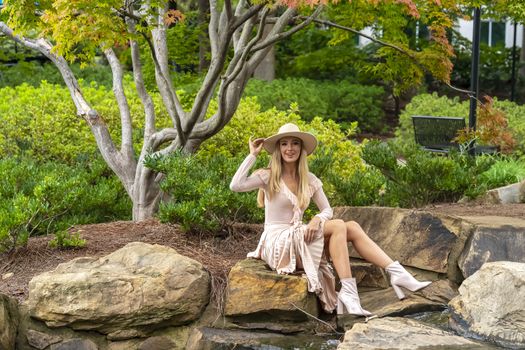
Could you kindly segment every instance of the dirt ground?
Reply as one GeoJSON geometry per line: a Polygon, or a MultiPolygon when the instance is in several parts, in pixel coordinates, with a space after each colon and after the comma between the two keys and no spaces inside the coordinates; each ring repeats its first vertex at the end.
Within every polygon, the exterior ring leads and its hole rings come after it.
{"type": "MultiPolygon", "coordinates": [[[[161,224],[156,219],[142,222],[113,222],[100,224],[84,225],[71,228],[71,232],[79,232],[81,237],[87,240],[86,246],[80,249],[49,249],[48,242],[54,237],[50,236],[31,237],[26,246],[9,255],[0,255],[0,292],[14,297],[21,301],[26,300],[28,293],[28,284],[32,277],[46,271],[52,270],[59,264],[78,257],[89,256],[100,257],[108,254],[122,247],[130,242],[138,241],[154,244],[160,244],[172,247],[179,253],[201,262],[211,273],[214,278],[211,283],[219,283],[224,282],[230,268],[238,261],[244,258],[248,252],[256,247],[259,235],[262,230],[262,225],[235,225],[232,233],[226,237],[214,237],[210,235],[192,235],[182,233],[176,225],[161,224]]],[[[498,216],[525,217],[525,204],[497,205],[446,204],[428,206],[421,209],[437,213],[462,216],[498,216]]]]}

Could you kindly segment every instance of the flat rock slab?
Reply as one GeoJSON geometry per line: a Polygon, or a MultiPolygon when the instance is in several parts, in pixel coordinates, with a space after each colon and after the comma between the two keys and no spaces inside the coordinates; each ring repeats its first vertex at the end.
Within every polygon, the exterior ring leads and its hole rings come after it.
{"type": "Polygon", "coordinates": [[[107,256],[98,259],[90,258],[79,258],[60,265],[53,271],[44,273],[33,278],[29,284],[29,292],[28,305],[31,316],[45,322],[48,327],[58,327],[65,326],[80,330],[96,330],[105,334],[136,328],[154,329],[167,326],[183,324],[198,318],[209,299],[209,273],[196,261],[176,253],[172,248],[136,242],[131,243],[107,256]]]}
{"type": "Polygon", "coordinates": [[[435,328],[415,320],[403,318],[386,317],[388,318],[379,318],[371,320],[367,323],[361,323],[357,324],[350,330],[346,332],[343,342],[338,346],[338,350],[344,350],[401,349],[412,350],[419,349],[423,350],[436,349],[489,349],[485,344],[480,344],[441,329],[435,328]]]}
{"type": "Polygon", "coordinates": [[[239,349],[252,350],[269,349],[273,350],[296,349],[323,349],[327,350],[336,349],[338,341],[310,335],[294,335],[294,336],[268,332],[258,332],[238,330],[229,330],[203,327],[194,329],[186,345],[186,350],[222,350],[239,349]]]}
{"type": "Polygon", "coordinates": [[[498,261],[509,261],[525,263],[525,220],[520,218],[493,216],[478,217],[474,216],[466,216],[461,218],[472,223],[475,227],[473,232],[465,245],[465,247],[459,258],[458,264],[465,278],[470,276],[482,267],[483,263],[498,261]]]}
{"type": "MultiPolygon", "coordinates": [[[[392,288],[374,291],[360,292],[361,303],[364,308],[379,317],[396,316],[403,316],[428,311],[437,311],[445,309],[449,300],[454,297],[457,293],[453,286],[447,281],[436,281],[422,290],[408,295],[405,299],[399,301],[392,288]]],[[[357,317],[353,315],[347,314],[337,316],[338,329],[349,330],[355,323],[362,323],[368,321],[363,317],[357,317]]]]}
{"type": "Polygon", "coordinates": [[[465,280],[459,289],[459,295],[449,303],[451,315],[449,324],[455,330],[461,334],[478,337],[505,347],[525,349],[525,263],[507,262],[491,262],[483,265],[481,269],[465,280]]]}
{"type": "MultiPolygon", "coordinates": [[[[347,221],[357,221],[372,239],[390,256],[404,265],[444,274],[451,280],[460,282],[463,278],[457,266],[457,260],[467,238],[470,233],[470,227],[464,225],[460,218],[444,215],[437,215],[423,211],[394,208],[370,207],[339,207],[334,209],[334,217],[347,221]]],[[[358,258],[360,257],[350,244],[349,249],[351,257],[358,258]]]]}
{"type": "Polygon", "coordinates": [[[262,260],[256,259],[246,259],[237,263],[230,271],[228,279],[228,290],[224,314],[246,323],[261,322],[270,323],[276,320],[303,321],[307,320],[307,316],[299,308],[317,317],[318,311],[316,295],[308,292],[307,279],[299,275],[280,275],[268,268],[262,260]]]}

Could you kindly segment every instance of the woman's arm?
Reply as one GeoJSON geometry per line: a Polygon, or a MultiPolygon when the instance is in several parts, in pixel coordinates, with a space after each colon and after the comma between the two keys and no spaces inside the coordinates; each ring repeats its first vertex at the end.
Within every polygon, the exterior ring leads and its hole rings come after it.
{"type": "Polygon", "coordinates": [[[315,216],[320,218],[322,222],[332,219],[333,215],[333,211],[324,192],[322,187],[320,187],[314,194],[312,198],[314,202],[317,206],[321,212],[316,215],[315,216]]]}
{"type": "Polygon", "coordinates": [[[307,228],[305,237],[305,241],[308,243],[312,241],[315,235],[320,228],[322,223],[332,218],[333,214],[332,208],[331,208],[327,198],[321,186],[320,185],[312,197],[314,202],[320,210],[320,213],[316,214],[310,221],[307,228]]]}
{"type": "Polygon", "coordinates": [[[250,153],[241,164],[232,179],[230,185],[230,189],[235,192],[245,192],[264,187],[265,183],[259,175],[253,174],[248,177],[249,171],[254,164],[256,160],[256,156],[250,153]]]}

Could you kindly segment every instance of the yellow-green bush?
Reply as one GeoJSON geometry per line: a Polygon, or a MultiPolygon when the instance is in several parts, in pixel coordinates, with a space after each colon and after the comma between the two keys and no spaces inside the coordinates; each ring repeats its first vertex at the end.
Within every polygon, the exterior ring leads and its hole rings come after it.
{"type": "MultiPolygon", "coordinates": [[[[90,156],[97,151],[94,138],[86,122],[77,116],[76,110],[67,88],[57,85],[51,85],[44,81],[38,88],[26,84],[0,89],[0,122],[2,126],[0,133],[0,156],[16,155],[22,152],[35,159],[44,160],[57,160],[71,162],[81,157],[90,156]]],[[[102,85],[98,87],[94,85],[83,86],[84,97],[102,117],[108,126],[113,139],[118,143],[120,136],[120,114],[112,91],[102,85]]],[[[144,123],[144,114],[142,105],[134,89],[133,84],[128,78],[125,82],[125,88],[132,117],[132,122],[134,129],[134,143],[136,150],[140,149],[142,142],[142,130],[144,123]]],[[[159,127],[168,126],[169,120],[157,94],[153,94],[159,127]]]]}

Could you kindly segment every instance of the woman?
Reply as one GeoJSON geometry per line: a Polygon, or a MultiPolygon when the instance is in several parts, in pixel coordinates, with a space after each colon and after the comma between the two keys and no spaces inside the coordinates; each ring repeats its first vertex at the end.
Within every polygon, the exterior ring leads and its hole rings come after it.
{"type": "Polygon", "coordinates": [[[394,262],[387,254],[368,237],[358,223],[332,219],[332,211],[319,179],[308,171],[307,156],[313,152],[317,145],[317,140],[314,135],[302,131],[293,123],[282,125],[277,134],[265,139],[249,140],[250,153],[240,166],[229,185],[232,191],[243,192],[259,189],[258,203],[265,208],[265,227],[256,250],[247,256],[262,259],[274,270],[281,274],[293,273],[303,269],[307,278],[309,291],[317,294],[325,311],[331,312],[337,307],[338,314],[347,313],[369,317],[372,314],[361,307],[355,280],[351,273],[347,242],[351,242],[358,253],[366,260],[386,270],[390,275],[392,285],[399,299],[405,298],[400,286],[415,291],[427,286],[431,282],[419,282],[406,271],[398,262],[394,262]],[[269,168],[256,170],[252,175],[248,176],[249,171],[263,147],[272,155],[269,168]],[[309,203],[311,198],[320,210],[307,225],[302,223],[302,216],[309,203]],[[342,284],[340,292],[336,293],[334,276],[329,265],[324,251],[329,256],[342,284]]]}

